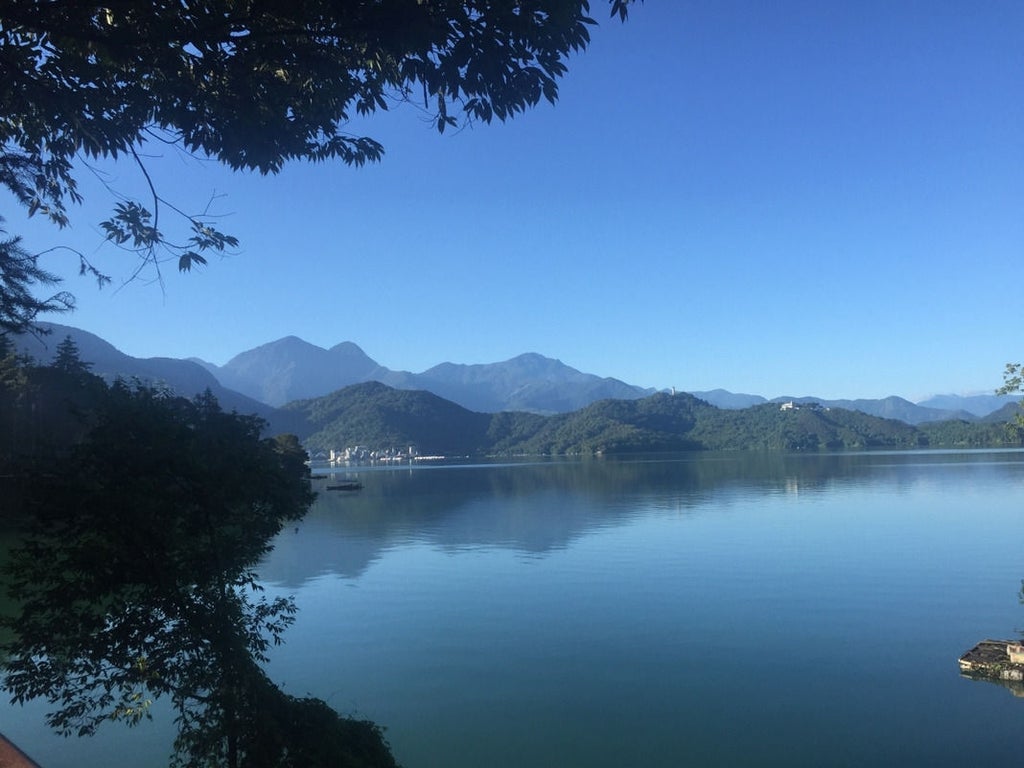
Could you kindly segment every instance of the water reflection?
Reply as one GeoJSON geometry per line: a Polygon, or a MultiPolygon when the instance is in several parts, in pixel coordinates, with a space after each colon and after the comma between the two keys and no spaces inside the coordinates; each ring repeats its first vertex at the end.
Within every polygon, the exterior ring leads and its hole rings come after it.
{"type": "Polygon", "coordinates": [[[1021,623],[1017,594],[1024,455],[915,454],[713,455],[361,473],[362,493],[328,495],[299,533],[286,534],[275,557],[300,606],[298,625],[270,669],[292,691],[309,691],[387,723],[398,758],[407,765],[508,768],[524,765],[650,766],[699,765],[992,765],[1019,755],[1019,702],[990,687],[960,681],[956,654],[982,637],[1005,635],[1021,623]]]}
{"type": "Polygon", "coordinates": [[[973,675],[961,672],[961,677],[966,680],[973,682],[993,684],[1007,689],[1013,697],[1024,699],[1024,681],[1006,680],[978,675],[973,675]]]}
{"type": "Polygon", "coordinates": [[[504,548],[534,558],[567,548],[576,539],[598,529],[620,526],[639,515],[651,512],[691,516],[724,509],[753,495],[809,498],[871,484],[890,493],[901,494],[924,484],[958,487],[969,470],[972,482],[1024,480],[1024,454],[1016,452],[988,453],[912,452],[817,455],[785,455],[776,453],[686,454],[581,460],[354,470],[319,482],[319,499],[300,526],[283,532],[259,571],[266,582],[292,588],[328,573],[356,579],[388,549],[420,541],[451,552],[474,548],[504,548]],[[326,486],[340,479],[358,479],[364,486],[359,492],[327,491],[326,486]]]}
{"type": "MultiPolygon", "coordinates": [[[[273,594],[296,594],[299,621],[272,656],[268,672],[290,694],[320,696],[337,709],[386,723],[397,758],[408,766],[515,768],[524,765],[650,766],[818,765],[996,765],[1020,758],[1020,702],[993,687],[959,679],[956,655],[985,636],[1006,636],[1018,625],[1024,454],[693,455],[636,459],[357,472],[364,489],[358,493],[324,492],[308,518],[279,535],[276,552],[258,569],[273,594]]],[[[2,728],[48,765],[84,764],[37,751],[27,715],[7,715],[2,728]]],[[[130,746],[90,765],[118,764],[130,746]]],[[[146,754],[164,755],[165,743],[146,754]]]]}

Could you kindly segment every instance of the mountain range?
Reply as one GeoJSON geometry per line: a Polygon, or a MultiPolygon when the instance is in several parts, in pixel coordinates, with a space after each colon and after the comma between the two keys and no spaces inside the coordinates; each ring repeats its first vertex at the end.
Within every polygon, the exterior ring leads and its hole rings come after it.
{"type": "MultiPolygon", "coordinates": [[[[48,336],[16,336],[16,348],[42,362],[52,359],[57,343],[70,336],[78,346],[81,359],[92,364],[94,372],[109,379],[120,376],[169,387],[186,397],[209,388],[225,408],[263,416],[275,430],[292,431],[296,411],[279,408],[287,403],[321,397],[354,384],[377,381],[398,390],[425,390],[468,410],[482,413],[523,412],[545,415],[571,413],[601,400],[637,400],[655,394],[652,390],[578,371],[560,361],[529,352],[503,362],[469,365],[445,362],[420,373],[391,370],[378,364],[353,342],[343,342],[327,350],[291,335],[238,354],[221,367],[198,359],[136,358],[124,354],[92,333],[68,326],[44,323],[48,336]]],[[[1003,418],[1000,408],[1009,414],[1020,397],[944,395],[916,403],[895,396],[882,399],[827,400],[811,397],[781,397],[770,400],[758,395],[732,393],[722,389],[690,393],[721,409],[742,409],[764,404],[791,401],[798,403],[816,402],[826,407],[858,411],[915,425],[953,419],[968,421],[1003,418]]]]}
{"type": "Polygon", "coordinates": [[[166,386],[177,394],[189,397],[209,389],[217,398],[223,408],[246,414],[255,414],[266,420],[273,432],[297,432],[294,416],[222,385],[217,378],[202,366],[192,361],[166,357],[138,358],[126,355],[98,336],[77,328],[51,323],[38,323],[46,335],[26,334],[13,337],[16,350],[44,364],[53,359],[58,344],[65,338],[71,338],[77,346],[80,359],[89,364],[92,372],[109,381],[117,377],[136,380],[150,386],[166,386]]]}
{"type": "Polygon", "coordinates": [[[469,410],[423,390],[397,390],[378,382],[366,382],[349,386],[323,397],[289,403],[285,408],[300,414],[307,430],[299,436],[314,458],[326,458],[335,450],[353,451],[360,457],[375,451],[391,455],[408,455],[410,448],[424,455],[491,456],[587,455],[715,450],[720,451],[747,450],[807,452],[875,449],[1004,447],[1018,444],[1005,424],[970,424],[960,421],[932,422],[917,426],[848,409],[808,405],[766,403],[743,409],[720,409],[687,393],[658,393],[639,399],[598,401],[573,412],[546,416],[522,412],[483,413],[469,410]]]}
{"type": "Polygon", "coordinates": [[[445,362],[420,373],[389,370],[370,358],[353,342],[344,342],[326,350],[292,336],[237,354],[222,367],[196,360],[226,386],[269,405],[280,406],[292,401],[322,396],[356,383],[376,381],[397,389],[428,391],[471,410],[482,412],[521,411],[550,414],[573,411],[599,399],[634,399],[654,393],[612,378],[603,378],[580,372],[559,361],[528,352],[500,363],[467,365],[445,362]]]}

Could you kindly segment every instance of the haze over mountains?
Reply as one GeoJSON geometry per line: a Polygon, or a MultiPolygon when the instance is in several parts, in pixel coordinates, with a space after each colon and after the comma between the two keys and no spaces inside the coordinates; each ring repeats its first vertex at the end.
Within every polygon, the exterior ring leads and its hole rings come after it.
{"type": "Polygon", "coordinates": [[[163,357],[137,358],[126,355],[98,336],[83,330],[53,323],[38,323],[40,327],[50,332],[42,337],[29,334],[14,337],[16,350],[46,364],[53,358],[58,344],[67,336],[77,344],[80,360],[90,364],[92,372],[108,380],[120,376],[127,379],[135,378],[147,384],[168,386],[178,394],[190,397],[209,388],[224,408],[248,414],[254,413],[266,418],[275,410],[265,403],[223,386],[214,375],[201,366],[191,361],[163,357]]]}
{"type": "Polygon", "coordinates": [[[221,367],[197,360],[225,386],[268,404],[278,406],[294,401],[322,396],[353,384],[376,381],[398,389],[428,391],[471,410],[480,412],[525,411],[550,414],[574,411],[600,399],[637,399],[655,392],[612,379],[582,373],[556,360],[529,353],[499,363],[468,365],[445,362],[418,374],[404,371],[394,371],[379,365],[352,342],[344,342],[329,349],[319,348],[292,335],[237,355],[221,367]]]}
{"type": "MultiPolygon", "coordinates": [[[[343,342],[327,350],[292,335],[238,354],[222,367],[196,359],[136,358],[123,354],[107,342],[86,331],[57,324],[42,324],[52,332],[42,340],[29,336],[17,337],[17,348],[44,362],[52,358],[56,345],[67,335],[77,343],[82,360],[93,363],[93,371],[106,377],[134,377],[148,383],[161,383],[188,397],[209,387],[226,408],[264,416],[276,427],[285,428],[289,416],[278,408],[288,402],[321,397],[353,384],[376,381],[401,390],[426,390],[474,412],[524,411],[541,414],[569,413],[603,399],[632,400],[652,395],[655,391],[578,371],[560,361],[529,352],[503,362],[469,365],[445,362],[420,373],[392,370],[378,364],[353,342],[343,342]]],[[[1004,408],[1012,409],[1020,397],[938,395],[916,404],[897,396],[874,400],[824,400],[812,397],[781,397],[768,400],[760,395],[738,394],[719,389],[691,393],[718,408],[739,409],[770,402],[818,402],[825,406],[848,409],[914,424],[953,419],[976,421],[1004,408]]]]}

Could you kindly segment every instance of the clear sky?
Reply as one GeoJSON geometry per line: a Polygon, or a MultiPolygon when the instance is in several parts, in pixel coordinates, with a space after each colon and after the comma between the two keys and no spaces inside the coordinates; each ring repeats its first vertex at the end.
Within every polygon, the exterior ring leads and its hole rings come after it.
{"type": "MultiPolygon", "coordinates": [[[[386,367],[418,372],[441,362],[487,363],[535,351],[584,371],[644,386],[833,398],[992,391],[1006,362],[1022,360],[1024,234],[1024,3],[1007,2],[757,2],[646,0],[624,25],[608,19],[604,0],[592,0],[600,24],[586,53],[572,58],[557,106],[544,104],[506,124],[480,125],[439,137],[411,107],[376,116],[360,128],[385,144],[385,160],[374,167],[292,164],[276,177],[240,174],[160,148],[148,164],[161,193],[183,208],[199,210],[214,192],[222,228],[241,239],[239,252],[185,276],[167,266],[164,287],[139,280],[119,288],[133,266],[129,257],[102,243],[96,223],[108,215],[112,198],[87,174],[82,181],[87,200],[64,232],[30,221],[7,199],[1,200],[10,233],[22,233],[32,251],[63,243],[78,248],[116,277],[102,292],[76,273],[74,258],[54,253],[43,260],[79,298],[74,315],[45,318],[91,330],[132,356],[199,357],[221,365],[236,353],[291,334],[326,348],[349,339],[386,367]]],[[[141,183],[136,168],[125,162],[110,168],[114,186],[130,191],[141,183]]]]}

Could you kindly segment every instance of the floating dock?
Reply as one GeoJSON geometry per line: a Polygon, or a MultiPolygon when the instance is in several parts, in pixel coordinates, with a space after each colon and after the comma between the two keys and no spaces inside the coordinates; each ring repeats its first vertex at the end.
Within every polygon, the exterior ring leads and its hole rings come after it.
{"type": "Polygon", "coordinates": [[[332,485],[327,485],[325,490],[332,491],[354,491],[363,489],[362,483],[355,481],[348,482],[344,482],[332,485]]]}
{"type": "Polygon", "coordinates": [[[11,742],[0,733],[0,768],[41,768],[38,764],[26,755],[11,742]]]}
{"type": "Polygon", "coordinates": [[[1013,682],[1024,682],[1024,646],[1021,642],[1009,640],[989,640],[982,641],[959,658],[960,672],[966,676],[1013,682]]]}

